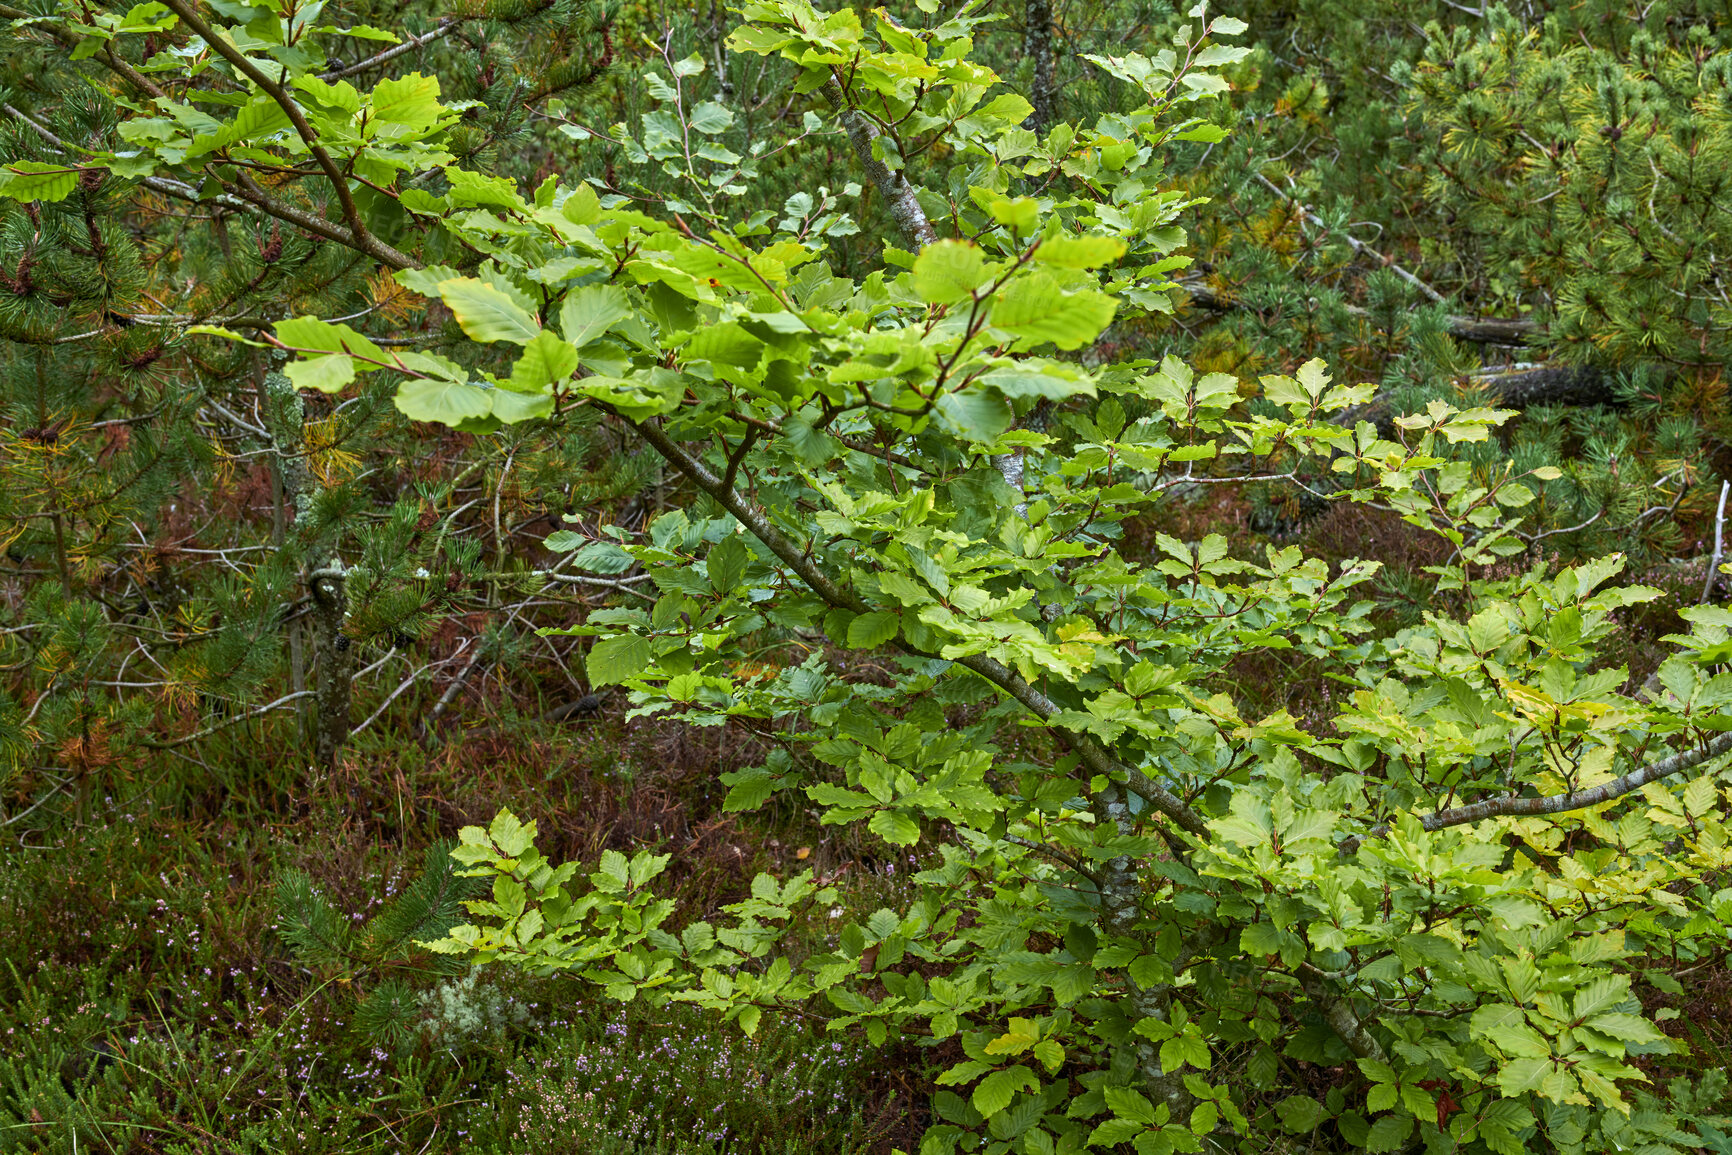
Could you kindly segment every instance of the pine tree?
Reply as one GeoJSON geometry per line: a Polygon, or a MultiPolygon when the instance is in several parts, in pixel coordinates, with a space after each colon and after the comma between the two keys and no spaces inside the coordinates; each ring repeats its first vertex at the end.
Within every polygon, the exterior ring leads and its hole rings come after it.
{"type": "MultiPolygon", "coordinates": [[[[423,709],[476,667],[526,643],[525,598],[543,594],[545,560],[529,527],[637,489],[645,472],[584,433],[581,420],[551,447],[415,432],[382,389],[337,402],[289,383],[275,350],[229,346],[188,331],[208,322],[254,332],[288,315],[345,315],[419,327],[407,347],[436,349],[447,333],[409,294],[311,221],[343,219],[327,183],[297,172],[233,169],[200,187],[170,178],[116,176],[78,165],[86,150],[126,144],[116,127],[133,102],[161,91],[144,68],[153,54],[186,40],[158,16],[121,7],[82,42],[57,17],[25,24],[0,48],[4,198],[0,198],[0,519],[10,578],[4,612],[6,684],[0,695],[0,756],[28,798],[45,790],[89,793],[95,773],[134,753],[299,716],[285,736],[313,762],[331,764],[349,733],[385,700],[423,709]],[[431,640],[455,614],[472,624],[474,637],[431,640]],[[491,498],[502,477],[514,501],[491,498]]],[[[468,103],[450,138],[464,163],[530,177],[550,160],[531,146],[531,110],[605,82],[615,58],[612,10],[580,3],[497,0],[422,22],[389,3],[356,14],[360,31],[320,64],[328,78],[436,74],[448,99],[468,103]],[[407,29],[397,36],[365,31],[365,21],[407,29]]],[[[379,246],[421,243],[402,213],[378,227],[379,246]]],[[[208,135],[218,122],[189,111],[187,129],[208,135]]],[[[171,131],[166,119],[124,133],[171,131]]],[[[555,585],[568,603],[588,587],[555,585]]]]}

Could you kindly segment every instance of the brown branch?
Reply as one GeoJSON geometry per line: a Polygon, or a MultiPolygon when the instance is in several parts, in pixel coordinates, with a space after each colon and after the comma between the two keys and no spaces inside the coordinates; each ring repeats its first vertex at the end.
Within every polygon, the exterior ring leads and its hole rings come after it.
{"type": "Polygon", "coordinates": [[[331,70],[319,75],[319,79],[328,82],[346,78],[396,59],[452,32],[464,21],[465,17],[453,16],[446,18],[434,29],[381,51],[352,65],[331,70]]]}
{"type": "Polygon", "coordinates": [[[197,15],[193,5],[186,0],[165,0],[165,5],[179,17],[183,24],[269,96],[283,111],[317,162],[336,193],[352,238],[351,246],[395,268],[408,268],[414,264],[409,257],[371,235],[362,219],[346,177],[308,122],[296,101],[276,82],[229,42],[223,39],[197,15]]]}
{"type": "Polygon", "coordinates": [[[390,255],[383,255],[368,248],[350,230],[323,217],[273,198],[245,174],[231,185],[235,194],[269,215],[295,225],[310,233],[338,243],[379,260],[392,268],[403,269],[418,267],[417,262],[387,245],[372,241],[390,255]]]}
{"type": "Polygon", "coordinates": [[[1380,1043],[1370,1032],[1352,1004],[1350,998],[1333,990],[1326,973],[1307,962],[1300,962],[1295,974],[1303,991],[1319,1006],[1330,1026],[1357,1057],[1384,1062],[1387,1057],[1380,1043]]]}
{"type": "MultiPolygon", "coordinates": [[[[1370,246],[1343,230],[1341,234],[1357,254],[1368,257],[1390,270],[1435,303],[1443,303],[1446,299],[1436,290],[1390,258],[1378,253],[1370,246]]],[[[1290,205],[1315,227],[1329,231],[1328,226],[1317,214],[1258,172],[1254,178],[1270,191],[1290,205]]]]}
{"type": "MultiPolygon", "coordinates": [[[[1446,331],[1456,339],[1482,344],[1514,346],[1523,346],[1542,332],[1541,326],[1529,319],[1487,318],[1451,315],[1446,320],[1446,331]]],[[[1238,300],[1217,292],[1200,279],[1189,278],[1179,282],[1179,286],[1189,295],[1189,303],[1213,312],[1228,312],[1240,307],[1238,300]]],[[[1344,309],[1349,315],[1366,318],[1371,316],[1370,311],[1360,306],[1344,305],[1344,309]]]]}
{"type": "Polygon", "coordinates": [[[1502,405],[1518,408],[1541,404],[1583,405],[1606,404],[1615,400],[1609,375],[1594,366],[1542,365],[1509,366],[1473,374],[1469,380],[1487,391],[1502,405]]]}
{"type": "MultiPolygon", "coordinates": [[[[832,606],[864,614],[872,609],[854,593],[842,586],[738,491],[722,484],[723,479],[669,436],[659,425],[627,420],[634,430],[659,454],[743,524],[753,535],[782,560],[812,590],[832,606]]],[[[1006,665],[986,655],[965,655],[953,661],[994,685],[1065,736],[1093,771],[1126,781],[1127,787],[1192,835],[1206,842],[1210,836],[1206,822],[1177,796],[1136,769],[1117,761],[1093,737],[1050,723],[1063,709],[1006,665]]],[[[900,633],[894,644],[912,656],[937,657],[911,644],[900,633]]]]}

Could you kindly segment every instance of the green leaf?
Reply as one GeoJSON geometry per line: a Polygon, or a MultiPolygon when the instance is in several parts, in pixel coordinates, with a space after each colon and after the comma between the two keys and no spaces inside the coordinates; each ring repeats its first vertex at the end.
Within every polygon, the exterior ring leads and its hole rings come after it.
{"type": "Polygon", "coordinates": [[[590,684],[592,688],[624,682],[641,674],[649,665],[651,658],[650,640],[633,634],[622,634],[600,640],[591,649],[586,664],[590,684]]]}
{"type": "Polygon", "coordinates": [[[744,573],[748,558],[748,552],[738,535],[731,533],[712,547],[706,560],[706,567],[712,588],[718,593],[726,595],[735,593],[744,573]]]}
{"type": "Polygon", "coordinates": [[[551,386],[569,378],[578,368],[577,350],[550,331],[543,330],[526,344],[522,355],[514,366],[509,382],[510,388],[526,393],[543,393],[551,386]]]}
{"type": "Polygon", "coordinates": [[[1031,197],[1009,198],[978,187],[970,188],[970,194],[977,203],[987,210],[998,223],[1023,236],[1035,230],[1039,220],[1039,202],[1031,197]]]}
{"type": "Polygon", "coordinates": [[[538,321],[502,290],[475,278],[455,278],[438,283],[438,289],[441,297],[456,317],[465,334],[474,340],[486,343],[505,341],[525,346],[542,331],[538,321]]]}
{"type": "Polygon", "coordinates": [[[1032,1089],[1038,1085],[1034,1075],[1026,1068],[1019,1065],[992,1072],[976,1087],[971,1097],[971,1103],[981,1115],[988,1118],[1006,1109],[1010,1104],[1017,1090],[1032,1089]]]}
{"type": "Polygon", "coordinates": [[[489,416],[504,424],[514,424],[547,417],[552,413],[554,401],[552,394],[535,395],[496,389],[488,392],[491,407],[489,416]]]}
{"type": "Polygon", "coordinates": [[[984,255],[977,246],[964,241],[942,240],[925,247],[916,258],[911,275],[915,291],[927,302],[938,304],[951,304],[970,299],[974,290],[987,280],[984,255]]]}
{"type": "Polygon", "coordinates": [[[221,338],[255,348],[267,348],[272,347],[264,342],[251,339],[240,333],[220,326],[210,325],[195,325],[188,327],[185,331],[185,335],[207,335],[221,338]]]}
{"type": "Polygon", "coordinates": [[[846,643],[852,649],[870,649],[886,643],[896,636],[900,628],[900,615],[885,611],[874,611],[856,616],[848,625],[846,643]]]}
{"type": "Polygon", "coordinates": [[[1116,309],[1116,299],[1094,290],[1066,292],[1048,274],[1037,273],[1017,278],[998,295],[989,320],[993,326],[1022,338],[1032,345],[1050,341],[1062,349],[1075,349],[1094,341],[1111,321],[1116,309]]]}
{"type": "Polygon", "coordinates": [[[404,77],[382,81],[372,90],[371,113],[375,124],[388,128],[416,131],[432,128],[444,110],[439,101],[440,87],[438,78],[412,73],[404,77]]]}
{"type": "Polygon", "coordinates": [[[430,265],[425,267],[402,270],[394,274],[394,279],[406,287],[424,297],[435,298],[440,297],[439,286],[442,282],[461,277],[457,270],[445,265],[430,265]]]}
{"type": "Polygon", "coordinates": [[[1573,1014],[1576,1019],[1585,1019],[1622,1003],[1629,995],[1630,979],[1623,975],[1606,975],[1594,980],[1576,991],[1573,1003],[1573,1014]]]}
{"type": "Polygon", "coordinates": [[[1240,937],[1240,949],[1247,954],[1265,957],[1278,953],[1286,938],[1286,934],[1271,923],[1260,922],[1244,927],[1240,937]]]}
{"type": "Polygon", "coordinates": [[[560,315],[560,328],[566,339],[574,348],[580,349],[601,336],[612,326],[630,315],[630,303],[624,290],[616,285],[584,286],[569,293],[562,304],[560,315]]]}
{"type": "Polygon", "coordinates": [[[312,75],[302,75],[295,78],[294,86],[309,95],[317,102],[329,108],[352,116],[360,111],[362,104],[360,96],[356,89],[346,81],[339,81],[332,85],[312,75]]]}
{"type": "Polygon", "coordinates": [[[868,827],[874,834],[895,845],[911,845],[919,841],[920,834],[919,823],[907,813],[895,810],[878,810],[869,821],[868,827]]]}
{"type": "Polygon", "coordinates": [[[747,772],[733,783],[724,799],[723,812],[749,811],[757,809],[774,793],[775,779],[768,773],[751,774],[747,772]]]}
{"type": "Polygon", "coordinates": [[[284,366],[284,373],[297,389],[313,389],[328,393],[338,392],[352,382],[356,376],[354,359],[341,353],[294,359],[284,366]]]}
{"type": "Polygon", "coordinates": [[[325,321],[310,316],[282,320],[273,326],[277,339],[292,349],[303,352],[347,353],[357,355],[375,363],[357,366],[359,371],[368,371],[389,363],[389,359],[379,346],[346,324],[325,321]]]}
{"type": "Polygon", "coordinates": [[[1526,1023],[1526,1017],[1520,1009],[1506,1004],[1493,1004],[1478,1007],[1470,1018],[1473,1037],[1492,1043],[1507,1055],[1539,1059],[1549,1056],[1552,1051],[1543,1036],[1526,1023]]]}
{"type": "Polygon", "coordinates": [[[970,388],[960,392],[945,393],[936,404],[935,411],[945,427],[967,441],[986,443],[994,441],[1009,428],[1016,416],[1008,401],[995,392],[978,388],[970,388]]]}
{"type": "Polygon", "coordinates": [[[1297,1133],[1307,1133],[1315,1129],[1327,1115],[1324,1107],[1314,1099],[1300,1095],[1292,1095],[1278,1102],[1275,1109],[1282,1126],[1289,1131],[1297,1133]]]}
{"type": "Polygon", "coordinates": [[[1090,235],[1086,236],[1062,236],[1043,241],[1035,250],[1034,258],[1036,262],[1069,268],[1088,269],[1110,265],[1117,262],[1125,253],[1126,245],[1122,238],[1090,235]]]}
{"type": "MultiPolygon", "coordinates": [[[[53,202],[62,200],[76,188],[82,168],[65,164],[29,161],[12,161],[0,167],[0,194],[18,201],[33,202],[53,202]]],[[[84,43],[100,44],[92,38],[84,43]]]]}
{"type": "Polygon", "coordinates": [[[692,108],[689,120],[690,128],[707,135],[713,135],[724,131],[733,123],[734,115],[731,110],[714,101],[701,101],[692,108]]]}
{"type": "MultiPolygon", "coordinates": [[[[261,94],[239,109],[222,133],[204,139],[209,141],[211,147],[236,143],[244,143],[261,141],[292,128],[292,124],[282,107],[274,98],[261,94]]],[[[189,155],[195,155],[206,150],[196,146],[189,155]]]]}
{"type": "Polygon", "coordinates": [[[520,857],[531,845],[536,834],[536,824],[533,820],[527,824],[522,823],[510,809],[503,809],[494,817],[487,834],[505,857],[512,858],[520,857]]]}
{"type": "Polygon", "coordinates": [[[567,220],[575,224],[587,226],[596,223],[600,216],[599,198],[593,189],[587,184],[578,184],[560,205],[560,213],[567,220]]]}
{"type": "Polygon", "coordinates": [[[515,181],[504,177],[491,177],[448,165],[444,170],[451,187],[446,197],[452,206],[495,207],[518,212],[527,212],[529,207],[520,194],[515,181]]]}
{"type": "Polygon", "coordinates": [[[1641,1016],[1624,1013],[1606,1013],[1589,1018],[1584,1025],[1594,1030],[1628,1044],[1649,1044],[1666,1037],[1655,1025],[1641,1016]]]}
{"type": "Polygon", "coordinates": [[[1154,1108],[1143,1094],[1131,1088],[1110,1086],[1104,1088],[1105,1101],[1116,1116],[1131,1122],[1146,1125],[1153,1125],[1156,1120],[1154,1108]]]}
{"type": "Polygon", "coordinates": [[[1395,1151],[1403,1147],[1414,1126],[1414,1120],[1411,1116],[1403,1114],[1391,1114],[1380,1117],[1372,1123],[1365,1145],[1367,1150],[1371,1152],[1395,1151]]]}
{"type": "Polygon", "coordinates": [[[399,385],[395,400],[396,408],[411,419],[454,426],[465,420],[490,416],[493,409],[492,392],[473,384],[437,379],[411,379],[399,385]]]}

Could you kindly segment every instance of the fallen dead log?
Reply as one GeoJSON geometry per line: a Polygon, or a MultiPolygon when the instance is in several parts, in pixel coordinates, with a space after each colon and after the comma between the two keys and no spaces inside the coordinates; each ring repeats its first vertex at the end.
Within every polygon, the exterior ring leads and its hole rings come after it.
{"type": "Polygon", "coordinates": [[[1520,364],[1486,370],[1470,376],[1469,381],[1495,399],[1499,406],[1522,409],[1538,405],[1579,405],[1610,404],[1616,401],[1611,376],[1596,367],[1541,364],[1520,364]]]}
{"type": "MultiPolygon", "coordinates": [[[[1617,401],[1610,376],[1598,368],[1527,363],[1488,368],[1467,376],[1467,384],[1481,394],[1480,404],[1490,407],[1524,410],[1541,405],[1582,405],[1611,404],[1617,401]]],[[[1370,420],[1378,426],[1380,437],[1393,437],[1395,428],[1386,403],[1380,399],[1370,403],[1350,408],[1333,419],[1335,423],[1352,427],[1360,420],[1370,420]]]]}
{"type": "MultiPolygon", "coordinates": [[[[1451,315],[1445,328],[1453,338],[1474,343],[1518,347],[1525,345],[1541,329],[1534,321],[1526,319],[1485,318],[1451,315]]],[[[1223,296],[1200,280],[1180,281],[1180,286],[1189,296],[1191,305],[1211,311],[1224,313],[1240,307],[1237,301],[1223,296]]],[[[1345,310],[1353,315],[1363,317],[1370,314],[1360,306],[1346,305],[1345,310]]]]}

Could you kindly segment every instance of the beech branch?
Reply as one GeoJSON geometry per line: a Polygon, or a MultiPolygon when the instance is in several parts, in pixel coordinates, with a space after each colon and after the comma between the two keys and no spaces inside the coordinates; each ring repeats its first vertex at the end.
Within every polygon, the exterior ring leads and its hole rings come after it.
{"type": "Polygon", "coordinates": [[[834,109],[866,174],[884,198],[892,216],[917,250],[939,239],[917,198],[915,189],[902,172],[892,172],[884,162],[873,156],[873,143],[881,134],[877,126],[863,113],[849,105],[838,81],[832,78],[823,85],[822,91],[834,109]]]}
{"type": "MultiPolygon", "coordinates": [[[[804,551],[772,524],[767,516],[699,459],[691,454],[655,423],[627,421],[637,433],[666,460],[737,519],[830,606],[861,614],[872,609],[851,591],[842,586],[804,551]]],[[[1063,709],[1006,665],[987,655],[964,655],[952,661],[987,680],[1065,736],[1092,771],[1125,781],[1127,788],[1193,836],[1205,841],[1211,837],[1205,821],[1176,795],[1137,770],[1118,761],[1092,737],[1050,722],[1063,709]]],[[[906,653],[923,657],[937,657],[912,644],[900,633],[894,643],[906,653]]]]}
{"type": "Polygon", "coordinates": [[[1384,1062],[1387,1057],[1380,1043],[1371,1033],[1347,996],[1335,991],[1325,972],[1307,962],[1301,962],[1296,970],[1296,976],[1302,989],[1323,1011],[1325,1019],[1357,1057],[1384,1062]]]}
{"type": "Polygon", "coordinates": [[[338,198],[354,247],[382,262],[399,269],[411,267],[414,263],[409,257],[371,235],[364,224],[345,175],[309,123],[297,102],[274,80],[229,42],[223,39],[199,17],[189,0],[165,0],[165,5],[178,16],[184,25],[270,97],[281,108],[327,178],[338,198]]]}
{"type": "MultiPolygon", "coordinates": [[[[1421,819],[1422,827],[1429,832],[1500,817],[1550,815],[1592,807],[1631,793],[1646,785],[1683,772],[1732,751],[1732,732],[1726,732],[1700,746],[1684,750],[1597,786],[1561,794],[1533,798],[1507,797],[1490,799],[1425,815],[1421,819]]],[[[1345,840],[1341,846],[1342,852],[1351,853],[1366,839],[1385,837],[1393,828],[1386,823],[1373,828],[1362,837],[1345,840]]]]}
{"type": "MultiPolygon", "coordinates": [[[[216,203],[235,208],[248,207],[322,238],[341,244],[398,269],[415,267],[415,262],[399,251],[364,232],[360,235],[319,215],[286,203],[266,192],[243,173],[238,180],[217,179],[235,200],[219,197],[216,203]]],[[[137,90],[153,98],[168,99],[164,90],[113,51],[113,45],[107,45],[95,58],[137,90]]],[[[142,186],[171,197],[197,202],[197,192],[179,181],[160,177],[144,177],[139,181],[142,186]]],[[[40,24],[35,26],[68,47],[77,46],[79,37],[65,28],[40,24]]],[[[31,14],[0,3],[0,18],[15,19],[33,18],[31,14]]],[[[341,195],[347,195],[346,182],[335,181],[341,195]]],[[[26,118],[26,123],[42,134],[42,128],[26,118]]],[[[53,144],[59,138],[49,138],[53,144]]]]}

